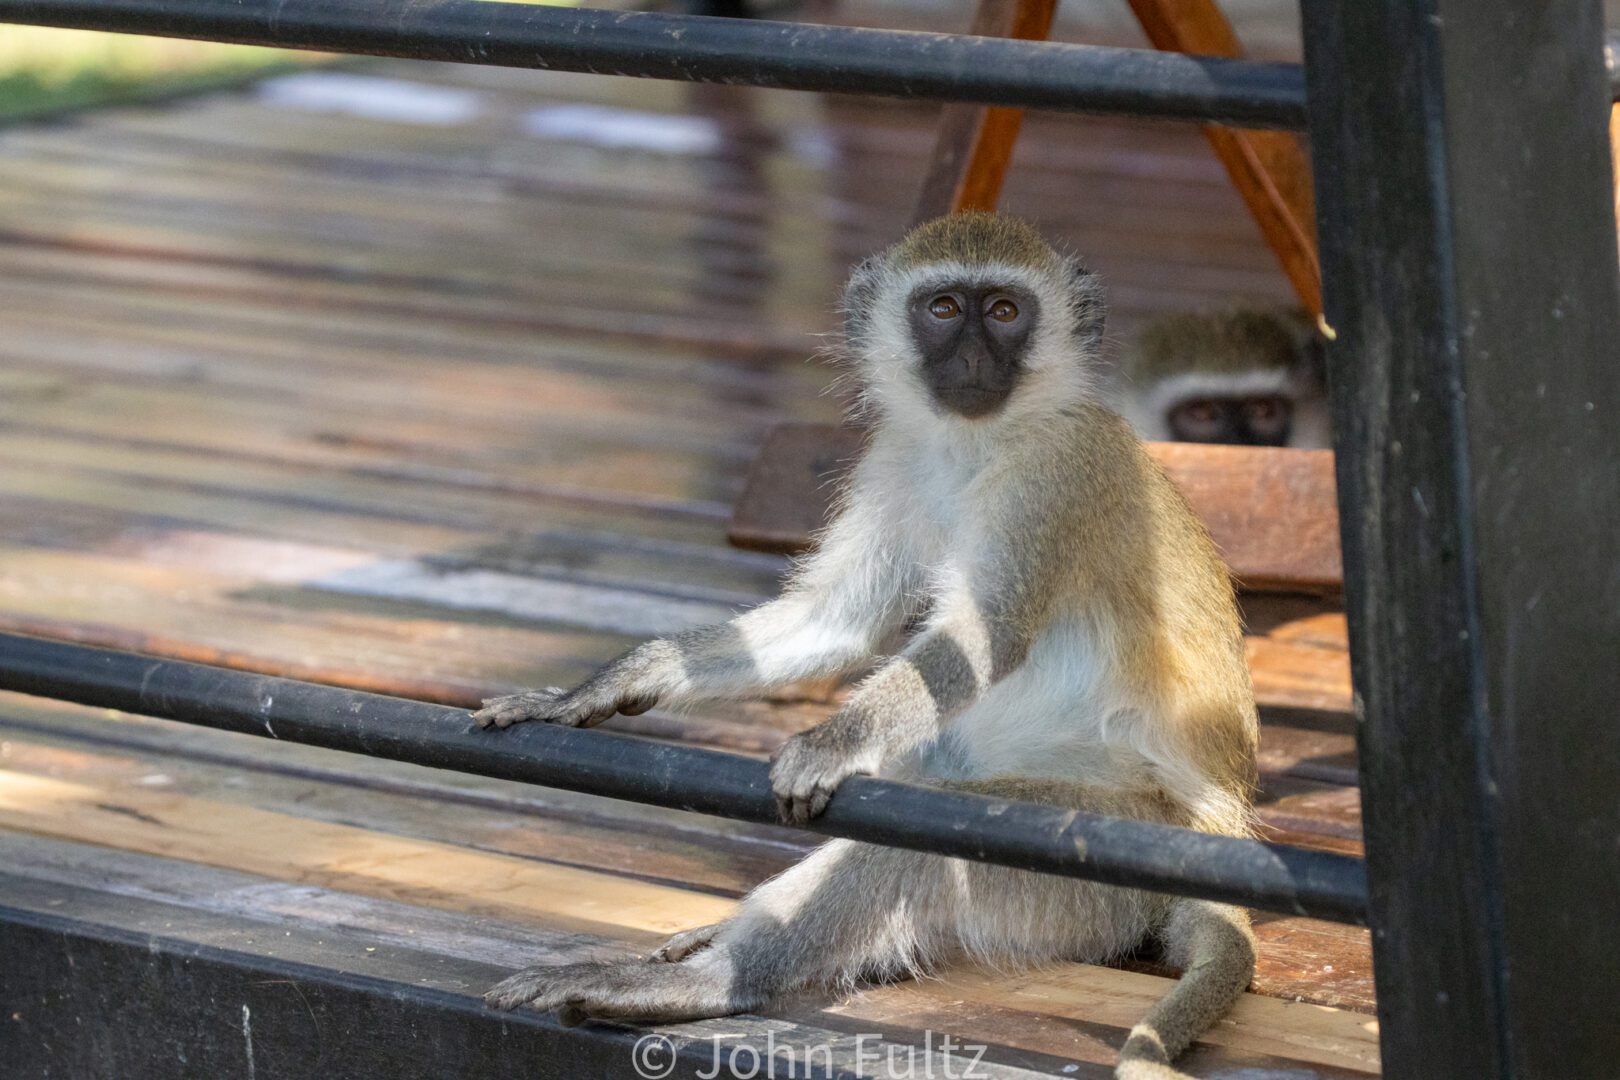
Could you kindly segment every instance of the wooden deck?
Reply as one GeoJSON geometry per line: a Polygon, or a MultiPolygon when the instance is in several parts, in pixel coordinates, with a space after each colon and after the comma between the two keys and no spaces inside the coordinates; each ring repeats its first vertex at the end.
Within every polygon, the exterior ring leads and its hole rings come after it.
{"type": "MultiPolygon", "coordinates": [[[[929,108],[578,76],[374,63],[350,74],[406,84],[347,84],[328,74],[151,110],[121,110],[0,132],[0,627],[458,704],[517,686],[571,682],[639,638],[722,615],[771,595],[785,561],[727,547],[724,529],[750,459],[773,423],[836,417],[824,366],[810,362],[847,265],[901,229],[930,144],[929,108]],[[367,117],[391,102],[409,118],[367,117]]],[[[129,930],[324,965],[467,1003],[502,969],[537,960],[646,948],[665,933],[724,915],[737,895],[800,856],[814,837],[329,753],[13,696],[0,697],[0,903],[94,913],[129,930]]],[[[1287,300],[1289,289],[1196,129],[1038,116],[1027,123],[1005,204],[1089,256],[1111,285],[1116,340],[1153,312],[1244,299],[1287,300]]],[[[1074,965],[1011,976],[969,972],[780,1012],[794,1032],[879,1032],[903,1044],[929,1030],[991,1045],[998,1075],[1104,1075],[1128,1026],[1164,983],[1149,962],[1115,969],[1074,965]]],[[[1355,853],[1359,830],[1343,617],[1320,599],[1251,597],[1251,656],[1265,714],[1263,818],[1281,838],[1355,853]]],[[[1187,1061],[1201,1075],[1365,1076],[1378,1071],[1366,932],[1267,915],[1257,991],[1187,1061]]],[[[615,719],[614,728],[761,755],[829,710],[809,691],[771,703],[615,719]]],[[[28,1044],[72,1027],[58,1007],[7,1003],[28,1044]]],[[[736,1022],[683,1026],[688,1033],[758,1033],[736,1022]]]]}

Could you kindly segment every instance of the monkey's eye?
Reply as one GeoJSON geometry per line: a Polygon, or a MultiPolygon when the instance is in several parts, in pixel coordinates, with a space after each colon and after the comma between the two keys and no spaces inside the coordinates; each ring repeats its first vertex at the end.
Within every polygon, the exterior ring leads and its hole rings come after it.
{"type": "Polygon", "coordinates": [[[1167,419],[1172,434],[1179,441],[1204,443],[1228,441],[1233,437],[1232,426],[1224,401],[1209,399],[1196,399],[1178,406],[1168,414],[1167,419]]]}
{"type": "Polygon", "coordinates": [[[929,310],[932,315],[942,320],[955,318],[961,314],[961,307],[955,299],[949,296],[940,296],[933,299],[929,306],[929,310]]]}
{"type": "Polygon", "coordinates": [[[1244,425],[1253,437],[1263,443],[1279,445],[1286,441],[1291,425],[1291,404],[1286,398],[1279,396],[1266,396],[1246,399],[1242,406],[1242,417],[1244,425]]]}
{"type": "Polygon", "coordinates": [[[991,318],[1003,322],[1010,322],[1018,317],[1019,309],[1012,301],[1004,298],[995,301],[986,313],[991,318]]]}

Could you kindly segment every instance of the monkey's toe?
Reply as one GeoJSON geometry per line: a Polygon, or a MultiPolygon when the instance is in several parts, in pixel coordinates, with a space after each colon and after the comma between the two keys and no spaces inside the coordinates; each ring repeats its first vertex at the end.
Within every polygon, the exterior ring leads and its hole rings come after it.
{"type": "Polygon", "coordinates": [[[483,996],[486,1004],[504,1011],[523,1006],[545,1011],[584,1004],[592,990],[596,988],[609,965],[584,963],[579,964],[533,967],[522,970],[501,981],[483,996]]]}
{"type": "Polygon", "coordinates": [[[542,969],[526,969],[503,980],[484,994],[484,1000],[487,1005],[505,1011],[509,1011],[534,999],[541,991],[543,984],[536,977],[542,969]]]}
{"type": "Polygon", "coordinates": [[[649,962],[678,963],[690,955],[710,946],[716,934],[723,924],[717,923],[695,928],[675,934],[649,957],[649,962]]]}

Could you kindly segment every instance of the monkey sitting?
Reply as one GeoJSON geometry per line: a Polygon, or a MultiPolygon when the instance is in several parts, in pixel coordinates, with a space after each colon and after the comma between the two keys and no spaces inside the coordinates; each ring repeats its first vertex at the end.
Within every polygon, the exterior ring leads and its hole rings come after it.
{"type": "Polygon", "coordinates": [[[1301,311],[1239,309],[1220,313],[1188,313],[1163,317],[1146,326],[1124,355],[1114,396],[1120,411],[1131,420],[1142,438],[1154,440],[1306,448],[1331,448],[1331,435],[1322,352],[1318,334],[1301,311]]]}
{"type": "MultiPolygon", "coordinates": [[[[531,720],[588,727],[616,714],[748,694],[861,666],[894,630],[916,626],[903,650],[878,664],[831,719],[788,740],[774,758],[770,777],[783,819],[800,824],[821,813],[845,777],[872,773],[988,795],[1239,836],[1249,835],[1258,725],[1232,586],[1206,531],[1121,418],[1100,405],[1094,369],[1105,317],[1101,286],[1091,271],[1058,255],[1026,224],[991,214],[963,214],[929,222],[856,269],[845,293],[847,345],[872,420],[870,442],[816,551],[798,566],[781,597],[729,621],[643,644],[570,691],[551,689],[489,700],[475,718],[486,727],[531,720]]],[[[836,839],[748,895],[730,920],[677,935],[650,959],[531,968],[506,979],[486,996],[494,1006],[561,1010],[561,1019],[692,1020],[756,1009],[795,990],[846,991],[858,982],[931,970],[956,957],[1006,964],[1114,958],[1156,933],[1186,974],[1125,1042],[1119,1077],[1176,1076],[1167,1063],[1229,1007],[1251,980],[1255,950],[1246,912],[1230,906],[836,839]]]]}

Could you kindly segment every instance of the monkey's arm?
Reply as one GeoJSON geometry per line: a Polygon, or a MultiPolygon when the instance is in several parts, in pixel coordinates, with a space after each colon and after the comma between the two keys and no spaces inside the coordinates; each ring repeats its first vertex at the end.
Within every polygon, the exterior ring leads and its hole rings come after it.
{"type": "Polygon", "coordinates": [[[771,780],[783,819],[800,824],[821,813],[839,783],[851,775],[876,773],[882,765],[935,740],[942,726],[1022,662],[1033,639],[1034,612],[1008,603],[1006,592],[996,589],[997,575],[986,572],[977,577],[983,583],[977,592],[964,583],[974,575],[950,575],[961,582],[946,587],[937,599],[929,623],[900,654],[885,662],[857,688],[842,708],[828,720],[788,740],[774,757],[771,780]]]}
{"type": "Polygon", "coordinates": [[[846,514],[832,524],[817,551],[800,564],[781,597],[720,624],[695,629],[645,643],[597,672],[573,690],[549,689],[492,699],[474,717],[483,726],[505,727],[519,721],[538,720],[570,726],[593,726],[620,712],[632,716],[658,704],[676,707],[696,701],[755,695],[793,681],[840,673],[870,658],[878,643],[900,623],[916,562],[903,547],[903,533],[869,517],[846,514]]]}

